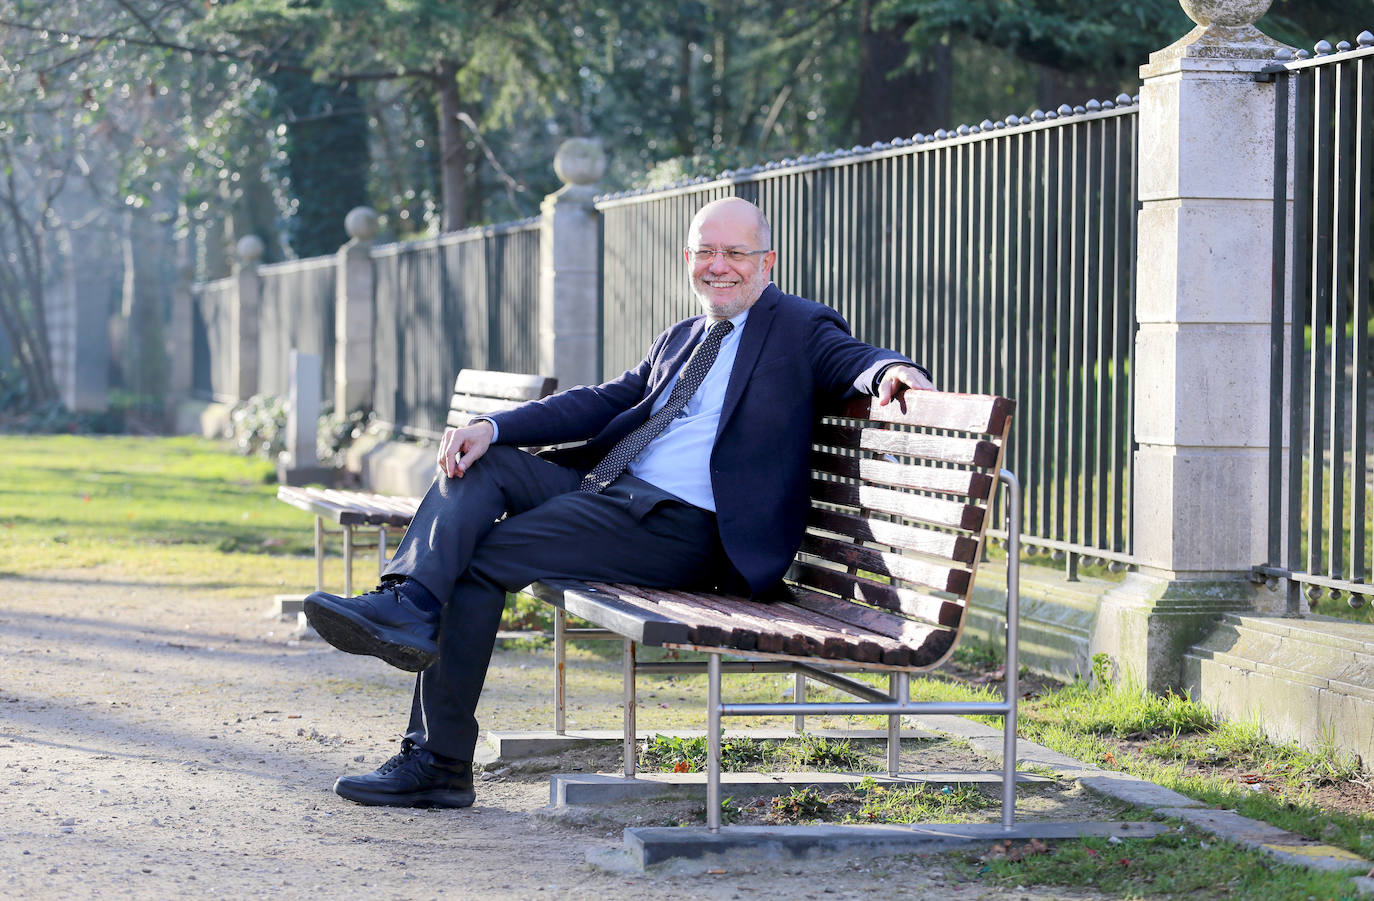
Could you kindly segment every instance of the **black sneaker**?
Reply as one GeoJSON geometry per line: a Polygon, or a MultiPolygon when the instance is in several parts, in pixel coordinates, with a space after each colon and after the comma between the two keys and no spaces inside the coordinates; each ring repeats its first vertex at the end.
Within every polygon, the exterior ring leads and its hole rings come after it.
{"type": "Polygon", "coordinates": [[[423,609],[412,601],[401,587],[403,582],[393,580],[384,582],[371,592],[352,598],[317,592],[308,595],[303,604],[307,620],[322,638],[337,648],[348,653],[375,656],[400,669],[411,672],[420,672],[432,664],[437,657],[438,612],[423,609]]]}
{"type": "Polygon", "coordinates": [[[408,739],[403,739],[401,751],[372,773],[360,776],[346,776],[338,779],[333,788],[335,793],[346,799],[367,805],[427,808],[458,808],[471,806],[475,799],[471,761],[440,762],[431,752],[416,745],[408,739]]]}

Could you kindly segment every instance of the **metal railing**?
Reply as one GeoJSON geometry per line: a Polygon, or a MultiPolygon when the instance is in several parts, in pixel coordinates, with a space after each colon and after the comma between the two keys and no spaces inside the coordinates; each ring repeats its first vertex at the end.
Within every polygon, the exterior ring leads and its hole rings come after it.
{"type": "Polygon", "coordinates": [[[455,376],[462,367],[534,373],[538,367],[539,222],[533,219],[505,225],[470,229],[419,242],[378,246],[373,252],[376,280],[374,409],[379,419],[406,433],[431,437],[443,431],[455,376]]]}
{"type": "Polygon", "coordinates": [[[192,286],[193,391],[201,399],[231,402],[236,400],[236,387],[233,383],[233,344],[236,339],[234,332],[233,309],[237,285],[235,279],[227,278],[192,286]]]}
{"type": "Polygon", "coordinates": [[[259,340],[259,374],[258,389],[260,393],[285,396],[289,390],[289,362],[291,349],[318,355],[321,363],[321,385],[332,386],[334,377],[336,259],[328,256],[264,265],[258,268],[261,285],[259,340]]]}
{"type": "Polygon", "coordinates": [[[1324,594],[1359,607],[1374,593],[1370,583],[1374,462],[1371,458],[1370,379],[1374,372],[1374,354],[1371,350],[1371,293],[1374,289],[1374,195],[1374,35],[1364,31],[1356,49],[1343,42],[1336,53],[1323,41],[1312,59],[1304,52],[1264,73],[1276,81],[1274,290],[1271,346],[1270,501],[1269,565],[1257,568],[1258,576],[1288,581],[1287,610],[1292,616],[1302,613],[1302,590],[1315,607],[1324,594]],[[1283,240],[1288,228],[1289,116],[1293,121],[1291,238],[1283,240]],[[1285,272],[1291,305],[1291,323],[1285,328],[1285,272]],[[1285,389],[1291,401],[1284,421],[1285,389]],[[1284,453],[1285,431],[1293,452],[1284,453]]]}
{"type": "Polygon", "coordinates": [[[944,390],[997,393],[1018,399],[1023,423],[1009,450],[1008,469],[1025,474],[1025,543],[1061,555],[1072,578],[1081,556],[1122,565],[1130,564],[1129,489],[1133,454],[1131,360],[1133,345],[1137,111],[1130,97],[1116,99],[878,145],[777,163],[662,190],[604,197],[596,204],[603,215],[603,376],[634,365],[655,335],[673,321],[696,312],[680,252],[691,215],[709,200],[736,194],[758,203],[770,219],[779,256],[773,279],[784,290],[827,303],[845,315],[859,338],[906,353],[931,369],[944,390]]]}

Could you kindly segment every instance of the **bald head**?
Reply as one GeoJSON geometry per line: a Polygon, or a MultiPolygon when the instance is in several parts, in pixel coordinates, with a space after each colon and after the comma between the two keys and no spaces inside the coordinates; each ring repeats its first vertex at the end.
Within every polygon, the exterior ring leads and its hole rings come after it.
{"type": "Polygon", "coordinates": [[[693,217],[689,230],[685,258],[689,266],[692,289],[708,316],[716,320],[732,318],[752,306],[767,287],[776,255],[771,248],[771,231],[761,210],[751,202],[731,196],[708,203],[693,217]],[[697,251],[708,251],[704,259],[697,259],[697,251]],[[726,253],[734,253],[738,259],[731,260],[726,253]]]}

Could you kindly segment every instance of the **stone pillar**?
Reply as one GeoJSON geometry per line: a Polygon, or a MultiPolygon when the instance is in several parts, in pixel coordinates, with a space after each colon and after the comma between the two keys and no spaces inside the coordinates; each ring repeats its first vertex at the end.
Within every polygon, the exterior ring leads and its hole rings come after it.
{"type": "Polygon", "coordinates": [[[244,400],[257,393],[258,385],[260,350],[259,344],[261,287],[258,265],[266,249],[263,241],[255,235],[247,235],[236,243],[235,286],[231,331],[233,338],[232,349],[231,388],[237,400],[244,400]]]}
{"type": "Polygon", "coordinates": [[[565,187],[546,197],[541,206],[541,259],[539,307],[539,373],[556,377],[560,388],[601,382],[600,286],[599,279],[599,216],[592,203],[596,191],[593,185],[605,172],[606,160],[599,141],[576,138],[565,141],[557,151],[554,166],[565,187]]]}
{"type": "Polygon", "coordinates": [[[193,300],[192,295],[193,270],[189,249],[189,241],[178,241],[176,268],[176,280],[171,293],[171,310],[165,338],[169,364],[168,375],[169,379],[167,400],[169,409],[175,409],[176,405],[192,396],[194,385],[194,345],[192,315],[193,300]]]}
{"type": "Polygon", "coordinates": [[[1180,0],[1197,27],[1174,45],[1153,54],[1141,71],[1139,162],[1135,437],[1137,441],[1132,506],[1134,545],[1140,569],[1103,599],[1091,649],[1109,655],[1119,676],[1128,674],[1156,692],[1180,684],[1182,651],[1199,640],[1218,613],[1252,607],[1256,600],[1249,569],[1266,561],[1268,460],[1269,358],[1275,87],[1254,78],[1282,46],[1253,27],[1271,0],[1180,0]]]}
{"type": "Polygon", "coordinates": [[[337,253],[335,329],[334,413],[343,414],[371,408],[373,400],[374,365],[373,348],[375,275],[371,255],[374,240],[378,231],[378,214],[369,207],[355,207],[345,217],[345,227],[350,239],[337,253]]]}

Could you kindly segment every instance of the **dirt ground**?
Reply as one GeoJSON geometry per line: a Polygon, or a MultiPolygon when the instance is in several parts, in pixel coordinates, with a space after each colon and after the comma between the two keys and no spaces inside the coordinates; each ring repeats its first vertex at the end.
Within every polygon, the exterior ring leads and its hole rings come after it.
{"type": "MultiPolygon", "coordinates": [[[[42,580],[0,575],[0,863],[0,898],[644,898],[858,898],[873,895],[942,898],[1061,898],[1097,895],[990,888],[940,857],[808,862],[769,869],[682,876],[612,872],[587,864],[587,853],[620,847],[624,813],[562,820],[540,813],[548,798],[547,776],[538,765],[522,765],[480,782],[476,806],[463,812],[372,809],[341,800],[329,790],[337,775],[369,771],[393,753],[409,700],[412,678],[372,659],[346,656],[317,641],[295,641],[289,624],[263,616],[269,601],[198,598],[174,587],[56,574],[42,580]]],[[[539,727],[550,656],[503,651],[497,653],[484,702],[484,727],[539,727]]]]}

